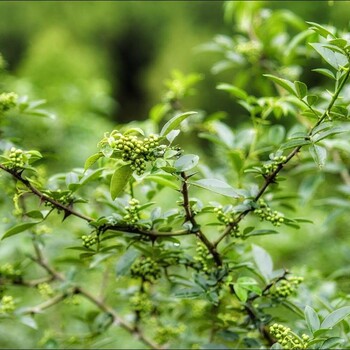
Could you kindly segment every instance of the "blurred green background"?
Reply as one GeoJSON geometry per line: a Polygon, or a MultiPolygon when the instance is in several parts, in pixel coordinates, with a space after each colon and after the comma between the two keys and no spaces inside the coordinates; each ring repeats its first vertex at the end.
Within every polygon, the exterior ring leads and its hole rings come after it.
{"type": "MultiPolygon", "coordinates": [[[[54,171],[82,165],[82,160],[95,151],[95,145],[105,131],[119,123],[146,119],[150,108],[160,100],[164,89],[163,82],[174,68],[187,74],[193,71],[203,74],[205,78],[199,85],[199,93],[187,101],[185,107],[202,109],[208,112],[227,111],[233,115],[237,114],[237,107],[227,95],[214,89],[218,81],[235,80],[235,69],[216,74],[211,73],[210,68],[218,58],[216,54],[198,52],[198,46],[209,41],[217,34],[232,35],[234,20],[223,21],[223,1],[128,1],[106,2],[102,1],[56,2],[21,2],[1,1],[0,6],[0,50],[7,62],[7,70],[15,79],[4,82],[7,89],[12,89],[23,95],[47,100],[49,109],[57,116],[52,129],[52,121],[17,120],[14,137],[18,137],[26,148],[39,147],[52,161],[50,168],[54,171]]],[[[331,5],[326,1],[281,2],[275,1],[250,1],[246,6],[289,9],[308,21],[335,24],[340,28],[348,24],[348,2],[335,2],[331,5]]]]}

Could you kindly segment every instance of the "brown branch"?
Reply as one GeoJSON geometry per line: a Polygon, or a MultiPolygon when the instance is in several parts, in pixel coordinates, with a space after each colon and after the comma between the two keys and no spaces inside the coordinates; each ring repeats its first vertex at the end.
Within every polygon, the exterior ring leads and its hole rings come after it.
{"type": "Polygon", "coordinates": [[[199,224],[195,221],[195,216],[191,208],[189,200],[188,183],[187,184],[188,177],[185,172],[181,172],[182,184],[181,192],[183,197],[183,205],[185,212],[185,222],[190,222],[192,226],[192,233],[196,234],[196,235],[203,243],[207,248],[211,255],[212,255],[217,266],[222,266],[222,259],[220,255],[216,249],[215,245],[211,243],[201,230],[199,224]]]}

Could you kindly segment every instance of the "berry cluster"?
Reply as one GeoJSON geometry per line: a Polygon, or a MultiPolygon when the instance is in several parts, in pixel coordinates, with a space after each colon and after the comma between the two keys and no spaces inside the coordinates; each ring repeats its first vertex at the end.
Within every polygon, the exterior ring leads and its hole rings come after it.
{"type": "Polygon", "coordinates": [[[13,265],[9,263],[5,263],[5,264],[0,266],[0,276],[3,276],[9,278],[15,278],[21,275],[21,271],[15,269],[13,265]]]}
{"type": "Polygon", "coordinates": [[[149,315],[152,312],[153,308],[152,302],[150,300],[148,295],[144,293],[138,293],[134,295],[129,299],[129,300],[132,310],[138,312],[143,316],[149,315]]]}
{"type": "Polygon", "coordinates": [[[130,272],[132,277],[136,278],[140,277],[144,280],[146,280],[150,282],[153,282],[161,277],[161,268],[160,268],[158,263],[150,257],[144,258],[146,257],[143,257],[139,258],[132,264],[130,272]]]}
{"type": "Polygon", "coordinates": [[[12,92],[8,93],[1,93],[0,96],[0,113],[3,112],[7,111],[12,108],[16,106],[17,98],[18,100],[18,95],[12,92]]]}
{"type": "Polygon", "coordinates": [[[95,244],[97,243],[97,236],[94,234],[90,234],[92,235],[83,235],[81,238],[83,242],[83,246],[87,248],[89,248],[95,244]]]}
{"type": "Polygon", "coordinates": [[[266,220],[266,221],[270,221],[274,226],[279,226],[284,222],[284,218],[283,214],[277,211],[274,211],[270,208],[268,206],[264,201],[260,199],[259,202],[259,208],[255,210],[253,212],[259,216],[261,221],[266,220]]]}
{"type": "Polygon", "coordinates": [[[10,313],[14,311],[15,309],[15,303],[13,297],[9,295],[4,295],[1,300],[0,303],[0,314],[5,313],[10,313]]]}
{"type": "MultiPolygon", "coordinates": [[[[57,201],[62,204],[67,206],[73,203],[74,201],[74,197],[71,191],[67,190],[62,191],[61,189],[57,189],[59,190],[51,191],[42,191],[46,194],[51,198],[57,201]]],[[[45,202],[45,206],[49,206],[50,207],[55,208],[55,205],[49,202],[45,202]]]]}
{"type": "Polygon", "coordinates": [[[133,135],[124,135],[119,132],[115,132],[117,133],[112,133],[108,141],[114,150],[121,153],[121,158],[122,160],[131,164],[131,168],[139,175],[143,174],[146,168],[146,161],[153,161],[156,159],[159,152],[159,136],[152,134],[145,138],[141,140],[137,136],[133,135]],[[110,138],[114,138],[111,142],[110,138]]]}
{"type": "Polygon", "coordinates": [[[185,329],[185,325],[181,324],[177,326],[165,326],[159,327],[156,329],[156,333],[154,337],[155,341],[159,344],[164,344],[183,333],[185,329]]]}
{"type": "Polygon", "coordinates": [[[276,288],[275,286],[275,290],[273,290],[271,294],[276,297],[281,298],[286,298],[290,296],[291,295],[295,294],[297,288],[303,280],[303,278],[301,277],[291,276],[293,277],[290,277],[286,280],[282,280],[276,288]]]}
{"type": "Polygon", "coordinates": [[[125,209],[127,212],[127,213],[123,218],[126,222],[130,224],[134,224],[140,219],[138,214],[140,207],[139,202],[137,199],[133,198],[129,200],[129,206],[126,206],[125,209]]]}
{"type": "Polygon", "coordinates": [[[303,334],[301,338],[293,332],[292,333],[291,329],[280,324],[275,323],[271,326],[270,327],[270,331],[273,336],[277,339],[278,343],[282,345],[283,349],[306,349],[308,346],[309,336],[305,334],[303,334]]]}
{"type": "Polygon", "coordinates": [[[10,149],[9,158],[11,163],[11,167],[15,169],[20,169],[24,167],[26,163],[26,156],[24,151],[20,149],[15,149],[17,148],[13,147],[10,149]]]}
{"type": "Polygon", "coordinates": [[[262,170],[263,174],[266,176],[272,173],[276,170],[277,170],[278,166],[286,161],[286,156],[282,156],[282,155],[280,156],[274,156],[272,160],[268,162],[263,165],[262,170]]]}
{"type": "Polygon", "coordinates": [[[201,243],[197,242],[196,250],[196,254],[194,257],[196,264],[195,268],[198,270],[208,273],[209,271],[209,266],[212,260],[212,256],[209,252],[207,248],[201,243]]]}
{"type": "Polygon", "coordinates": [[[39,292],[43,297],[48,298],[52,297],[54,294],[54,292],[51,286],[47,283],[41,283],[37,285],[37,288],[39,292]]]}

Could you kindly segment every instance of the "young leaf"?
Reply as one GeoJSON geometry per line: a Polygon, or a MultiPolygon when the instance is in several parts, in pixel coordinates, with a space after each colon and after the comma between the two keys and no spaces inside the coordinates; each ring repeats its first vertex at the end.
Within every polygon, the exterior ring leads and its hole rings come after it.
{"type": "Polygon", "coordinates": [[[327,38],[329,36],[334,37],[333,33],[331,32],[323,26],[317,23],[313,22],[306,22],[306,23],[312,26],[309,28],[313,30],[325,38],[327,38]]]}
{"type": "Polygon", "coordinates": [[[99,152],[100,153],[97,153],[87,158],[86,162],[85,160],[84,169],[85,171],[93,165],[97,160],[103,156],[103,154],[99,152]]]}
{"type": "Polygon", "coordinates": [[[320,328],[320,321],[318,316],[315,310],[309,306],[306,306],[305,310],[304,311],[305,317],[309,330],[313,333],[320,328]]]}
{"type": "Polygon", "coordinates": [[[237,283],[235,284],[234,285],[234,290],[236,294],[240,301],[245,302],[247,301],[248,295],[248,290],[243,287],[238,283],[237,283]]]}
{"type": "Polygon", "coordinates": [[[169,120],[163,127],[160,133],[160,136],[165,136],[170,132],[178,127],[181,123],[183,121],[190,116],[195,114],[198,112],[192,112],[189,112],[178,114],[169,120]]]}
{"type": "Polygon", "coordinates": [[[268,281],[271,276],[273,271],[273,263],[270,255],[262,248],[256,245],[252,245],[252,251],[254,260],[258,268],[261,273],[268,281]]]}
{"type": "Polygon", "coordinates": [[[187,155],[182,156],[174,162],[174,167],[176,168],[177,172],[181,172],[190,170],[191,169],[197,165],[199,160],[199,156],[191,154],[187,154],[187,155]]]}
{"type": "Polygon", "coordinates": [[[303,99],[307,94],[307,85],[304,83],[299,81],[295,81],[294,84],[297,95],[297,96],[299,99],[303,99]]]}
{"type": "Polygon", "coordinates": [[[129,180],[133,172],[129,163],[115,170],[114,174],[112,176],[110,186],[110,191],[111,197],[113,200],[123,191],[129,180]]]}
{"type": "Polygon", "coordinates": [[[11,236],[15,235],[24,231],[36,225],[42,221],[39,221],[35,222],[28,222],[19,224],[11,228],[5,232],[1,239],[2,240],[11,236]]]}
{"type": "Polygon", "coordinates": [[[203,179],[190,183],[198,187],[200,187],[219,194],[234,198],[239,198],[240,196],[236,190],[228,184],[222,181],[215,179],[203,179]]]}
{"type": "Polygon", "coordinates": [[[280,78],[276,76],[268,74],[264,74],[264,76],[269,78],[277,84],[279,85],[292,94],[298,97],[298,95],[294,85],[292,82],[285,79],[280,78]]]}
{"type": "Polygon", "coordinates": [[[331,313],[325,318],[321,324],[321,328],[325,329],[332,328],[337,324],[343,320],[350,315],[350,306],[347,306],[340,308],[331,313]]]}

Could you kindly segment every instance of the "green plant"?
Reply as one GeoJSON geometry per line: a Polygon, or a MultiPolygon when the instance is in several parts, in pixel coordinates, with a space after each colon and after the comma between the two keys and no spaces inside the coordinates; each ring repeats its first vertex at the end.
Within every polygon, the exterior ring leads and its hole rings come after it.
{"type": "MultiPolygon", "coordinates": [[[[170,347],[203,348],[344,348],[349,345],[348,294],[339,292],[316,300],[317,287],[308,282],[308,275],[302,277],[283,268],[275,268],[270,254],[258,242],[264,236],[283,234],[282,228],[302,228],[313,221],[295,216],[292,211],[298,187],[293,178],[302,179],[317,169],[327,169],[327,156],[339,165],[330,174],[350,187],[347,164],[349,101],[345,93],[348,88],[350,53],[349,34],[311,22],[309,28],[301,32],[292,46],[283,41],[277,54],[288,51],[288,60],[280,61],[270,46],[271,42],[254,38],[254,43],[246,43],[249,38],[240,36],[241,45],[234,63],[255,64],[263,71],[265,91],[277,90],[277,95],[257,97],[237,86],[226,83],[219,84],[218,89],[228,91],[248,113],[250,120],[234,131],[220,119],[221,114],[207,115],[202,111],[184,111],[182,100],[199,80],[199,75],[174,74],[173,81],[167,81],[164,102],[153,108],[147,121],[125,125],[105,134],[97,146],[97,152],[86,159],[84,167],[46,178],[34,164],[43,161],[40,151],[18,149],[10,140],[5,143],[0,169],[9,176],[2,176],[2,186],[15,205],[12,222],[2,236],[2,246],[13,240],[31,242],[32,248],[21,251],[0,265],[1,299],[0,306],[1,322],[11,319],[35,329],[44,329],[45,319],[61,318],[48,312],[58,304],[69,303],[59,312],[65,316],[63,327],[46,329],[36,343],[41,347],[96,347],[119,346],[117,335],[109,330],[115,325],[128,333],[125,343],[130,347],[147,347],[157,349],[170,347]],[[323,86],[309,88],[300,80],[291,81],[281,73],[291,68],[298,53],[306,60],[309,53],[307,41],[330,67],[314,69],[329,78],[334,87],[326,91],[323,86]],[[181,130],[187,137],[197,135],[210,151],[206,154],[188,154],[181,142],[181,130]],[[27,296],[35,287],[39,292],[34,301],[27,296]],[[277,124],[286,116],[294,122],[277,124]]],[[[1,93],[0,98],[0,119],[11,123],[9,113],[23,113],[27,111],[13,93],[1,93]]],[[[319,179],[311,177],[305,188],[310,198],[315,192],[319,179]]],[[[265,30],[276,24],[269,16],[261,25],[265,30]]],[[[337,199],[337,204],[348,204],[348,199],[337,199]]],[[[235,50],[233,45],[222,49],[235,50]]]]}

